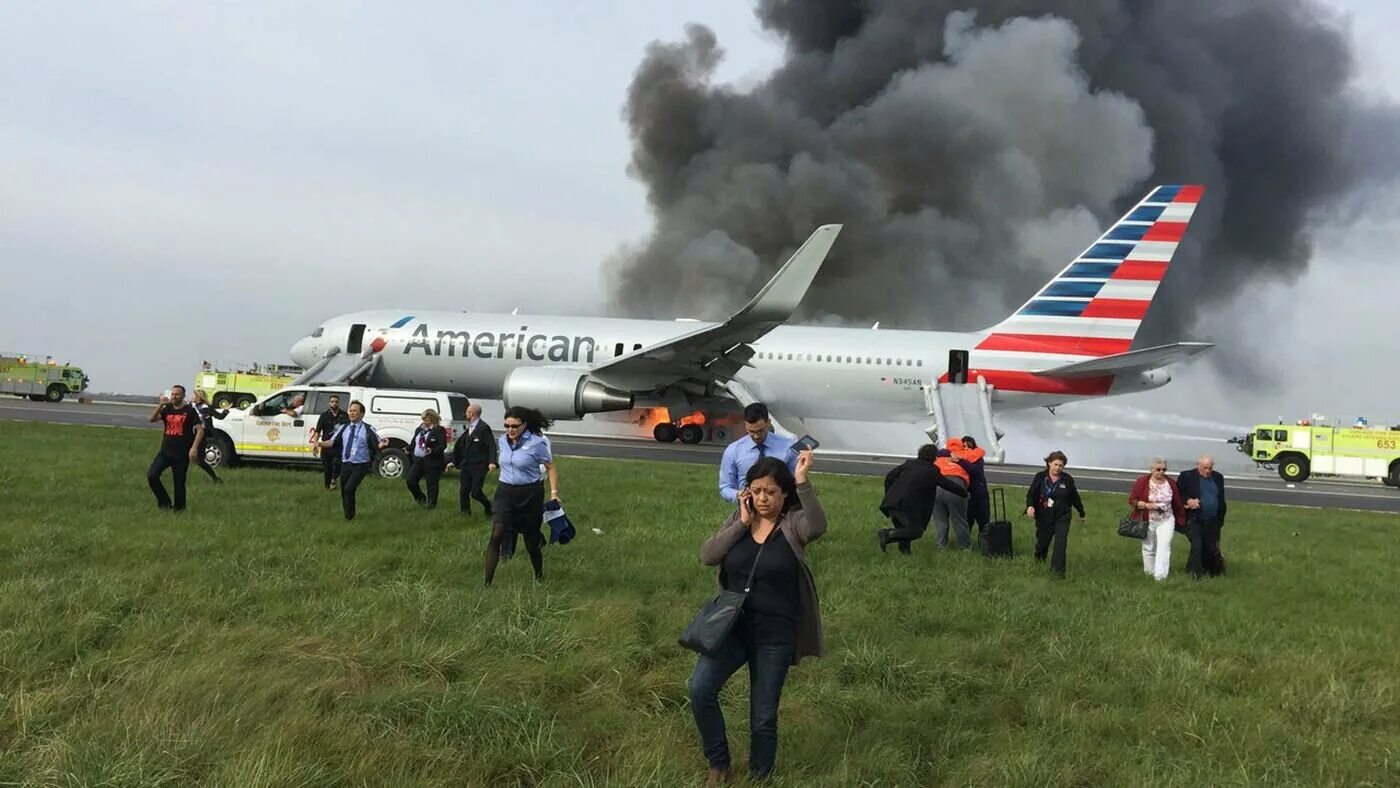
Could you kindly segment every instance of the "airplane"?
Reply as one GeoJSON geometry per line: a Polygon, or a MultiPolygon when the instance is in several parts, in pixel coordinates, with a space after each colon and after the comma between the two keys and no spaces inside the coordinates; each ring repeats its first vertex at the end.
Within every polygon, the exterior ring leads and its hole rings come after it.
{"type": "MultiPolygon", "coordinates": [[[[556,421],[641,408],[666,408],[670,414],[729,414],[752,402],[766,402],[780,431],[783,419],[826,419],[927,424],[931,416],[929,392],[951,384],[978,383],[986,393],[987,406],[1007,410],[1035,408],[1156,389],[1172,380],[1166,367],[1209,349],[1211,343],[1185,342],[1134,349],[1134,339],[1205,188],[1198,185],[1161,185],[1149,193],[1014,313],[981,332],[956,332],[787,325],[840,232],[840,224],[819,227],[748,304],[724,321],[654,320],[409,310],[375,310],[334,316],[290,348],[291,358],[306,370],[297,385],[356,382],[374,386],[442,390],[534,408],[556,421]]],[[[704,431],[676,420],[656,425],[656,439],[700,443],[704,431]]]]}

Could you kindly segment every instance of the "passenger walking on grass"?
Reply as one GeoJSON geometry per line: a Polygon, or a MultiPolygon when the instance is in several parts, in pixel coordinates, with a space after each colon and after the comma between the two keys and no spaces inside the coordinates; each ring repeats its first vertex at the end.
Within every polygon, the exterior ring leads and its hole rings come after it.
{"type": "Polygon", "coordinates": [[[545,498],[541,482],[547,475],[550,485],[550,500],[559,500],[559,483],[550,448],[542,434],[552,423],[535,410],[516,406],[508,409],[503,420],[504,434],[499,438],[498,451],[500,474],[493,504],[492,531],[485,558],[485,586],[491,586],[507,529],[523,536],[537,582],[543,579],[541,548],[544,542],[542,527],[545,498]]]}
{"type": "Polygon", "coordinates": [[[441,426],[439,413],[432,409],[426,409],[422,415],[422,422],[415,431],[411,441],[412,449],[412,463],[406,475],[406,485],[414,500],[420,505],[435,508],[438,500],[439,482],[445,468],[446,430],[441,426]],[[426,481],[426,496],[419,486],[419,481],[426,481]]]}
{"type": "MultiPolygon", "coordinates": [[[[329,408],[321,414],[312,433],[312,440],[319,450],[320,443],[331,437],[339,426],[349,422],[349,416],[340,406],[340,396],[332,394],[329,399],[329,408]]],[[[328,490],[334,489],[341,469],[341,458],[339,452],[329,451],[321,451],[320,456],[322,464],[324,488],[328,490]]]]}
{"type": "Polygon", "coordinates": [[[379,450],[387,447],[388,441],[381,438],[373,427],[362,420],[366,409],[360,401],[351,401],[348,410],[349,421],[337,427],[331,437],[319,443],[322,450],[333,450],[341,459],[340,485],[344,518],[352,522],[356,516],[356,493],[359,486],[370,471],[379,450]]]}
{"type": "MultiPolygon", "coordinates": [[[[204,438],[207,440],[211,438],[214,432],[214,419],[223,420],[228,414],[228,409],[216,410],[208,401],[206,391],[197,389],[194,394],[193,406],[199,415],[204,432],[204,438]]],[[[211,465],[209,465],[201,448],[195,459],[197,466],[207,474],[216,485],[222,482],[211,465]]]]}
{"type": "Polygon", "coordinates": [[[762,403],[750,403],[744,410],[746,436],[731,442],[724,451],[719,472],[719,485],[721,497],[727,502],[736,503],[748,469],[762,457],[774,457],[788,465],[790,472],[795,472],[796,456],[791,450],[794,441],[773,433],[768,407],[762,403]]]}
{"type": "Polygon", "coordinates": [[[1050,557],[1051,571],[1062,578],[1065,574],[1067,542],[1071,519],[1071,507],[1078,512],[1081,524],[1085,518],[1085,510],[1073,477],[1064,470],[1068,459],[1063,452],[1053,451],[1045,458],[1046,468],[1034,477],[1028,489],[1026,499],[1026,515],[1033,518],[1036,526],[1035,560],[1043,562],[1050,551],[1053,539],[1053,553],[1050,557]]]}
{"type": "Polygon", "coordinates": [[[773,456],[760,459],[747,470],[744,487],[738,494],[738,508],[699,550],[702,564],[719,567],[718,582],[722,589],[748,593],[741,614],[723,645],[712,655],[700,655],[690,680],[689,697],[709,769],[709,784],[730,780],[731,759],[718,694],[736,669],[748,663],[750,683],[750,731],[749,772],[755,778],[767,777],[774,768],[777,746],[779,700],[789,666],[806,656],[823,656],[822,630],[813,575],[805,555],[805,547],[826,532],[828,522],[808,477],[813,453],[805,450],[797,459],[795,477],[783,461],[773,456]]]}
{"type": "Polygon", "coordinates": [[[956,496],[966,497],[968,493],[964,487],[943,476],[936,463],[938,450],[936,445],[928,444],[919,448],[916,459],[907,461],[891,470],[885,477],[885,495],[880,506],[881,513],[890,520],[893,527],[880,529],[876,532],[881,550],[885,551],[889,542],[897,542],[900,553],[911,554],[911,541],[922,537],[934,512],[935,496],[942,489],[956,496]]]}
{"type": "MultiPolygon", "coordinates": [[[[961,495],[940,487],[936,492],[933,512],[936,546],[947,547],[949,543],[949,533],[951,524],[959,549],[968,549],[971,545],[970,531],[968,525],[968,491],[971,481],[971,466],[965,461],[955,458],[949,449],[938,450],[936,462],[940,473],[954,485],[961,488],[961,495]]],[[[962,447],[959,440],[956,445],[962,447]]]]}
{"type": "Polygon", "coordinates": [[[470,515],[470,501],[475,500],[481,504],[488,519],[492,517],[493,512],[491,502],[483,492],[483,485],[489,471],[496,469],[499,448],[492,430],[481,418],[482,408],[474,403],[468,406],[466,413],[467,423],[453,446],[452,463],[460,469],[459,509],[462,514],[470,515]]]}
{"type": "Polygon", "coordinates": [[[186,507],[186,480],[189,463],[196,460],[202,447],[204,428],[198,412],[184,401],[185,391],[183,385],[172,385],[168,396],[163,394],[150,415],[149,422],[163,421],[163,438],[160,448],[148,470],[147,477],[149,485],[161,510],[183,511],[186,507]],[[166,468],[171,469],[174,492],[173,503],[161,480],[161,475],[166,468]]]}
{"type": "Polygon", "coordinates": [[[1204,454],[1198,461],[1196,468],[1183,471],[1178,478],[1178,490],[1185,500],[1186,518],[1186,530],[1191,546],[1187,567],[1193,578],[1198,579],[1204,575],[1218,576],[1224,573],[1224,559],[1219,546],[1220,536],[1226,513],[1225,483],[1223,475],[1213,471],[1213,457],[1204,454]]]}
{"type": "Polygon", "coordinates": [[[1131,491],[1129,501],[1133,509],[1131,517],[1147,521],[1150,529],[1142,541],[1142,555],[1144,571],[1159,581],[1166,580],[1170,566],[1171,542],[1177,528],[1185,528],[1186,520],[1184,503],[1177,485],[1167,474],[1167,464],[1163,458],[1153,458],[1150,473],[1139,478],[1131,491]]]}

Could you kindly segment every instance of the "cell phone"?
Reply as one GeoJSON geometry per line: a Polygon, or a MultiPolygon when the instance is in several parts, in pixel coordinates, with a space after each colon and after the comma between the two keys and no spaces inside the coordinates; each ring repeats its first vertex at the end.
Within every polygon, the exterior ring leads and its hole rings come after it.
{"type": "Polygon", "coordinates": [[[795,442],[790,449],[793,453],[798,454],[808,450],[814,450],[819,447],[820,443],[810,435],[804,435],[795,442]]]}

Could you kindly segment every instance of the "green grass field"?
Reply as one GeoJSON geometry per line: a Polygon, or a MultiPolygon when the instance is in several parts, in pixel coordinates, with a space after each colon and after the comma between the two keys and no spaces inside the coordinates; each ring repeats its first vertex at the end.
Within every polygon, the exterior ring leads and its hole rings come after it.
{"type": "MultiPolygon", "coordinates": [[[[562,459],[563,499],[581,534],[574,544],[545,548],[546,583],[534,585],[525,556],[502,564],[493,590],[480,587],[485,519],[464,520],[455,513],[456,482],[444,485],[445,509],[417,511],[400,483],[371,478],[362,488],[360,520],[347,525],[314,471],[260,467],[231,469],[219,488],[192,471],[188,513],[158,514],[143,475],[160,437],[153,432],[0,422],[0,783],[34,785],[228,785],[684,786],[700,783],[705,769],[688,707],[686,681],[695,659],[675,638],[713,586],[713,573],[697,563],[698,546],[726,516],[709,467],[562,459]]],[[[1235,504],[1223,541],[1232,572],[1224,579],[1194,582],[1184,575],[1186,539],[1174,543],[1173,577],[1160,586],[1142,574],[1138,545],[1115,534],[1122,496],[1089,495],[1090,520],[1071,532],[1068,580],[1056,581],[1029,557],[1032,528],[1016,517],[1018,557],[1009,563],[932,550],[930,535],[909,558],[877,550],[879,479],[818,475],[814,480],[832,522],[828,535],[809,550],[822,600],[829,655],[794,668],[782,701],[777,786],[1147,786],[1400,785],[1400,517],[1235,504]]],[[[725,706],[738,772],[747,757],[747,677],[742,670],[726,689],[725,706]]]]}

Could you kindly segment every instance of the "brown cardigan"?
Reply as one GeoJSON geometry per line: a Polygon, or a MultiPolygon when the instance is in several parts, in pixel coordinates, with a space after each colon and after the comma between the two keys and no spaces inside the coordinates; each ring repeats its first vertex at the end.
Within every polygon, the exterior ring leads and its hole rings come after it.
{"type": "MultiPolygon", "coordinates": [[[[794,508],[780,517],[777,524],[800,562],[802,581],[799,599],[799,613],[793,661],[794,665],[804,656],[824,656],[822,629],[814,577],[805,555],[805,546],[821,537],[827,529],[827,518],[809,481],[796,486],[801,509],[794,508]]],[[[707,566],[719,566],[732,548],[750,529],[741,522],[737,509],[718,531],[700,547],[700,561],[707,566]]],[[[722,567],[716,581],[723,589],[723,571],[722,567]]]]}

